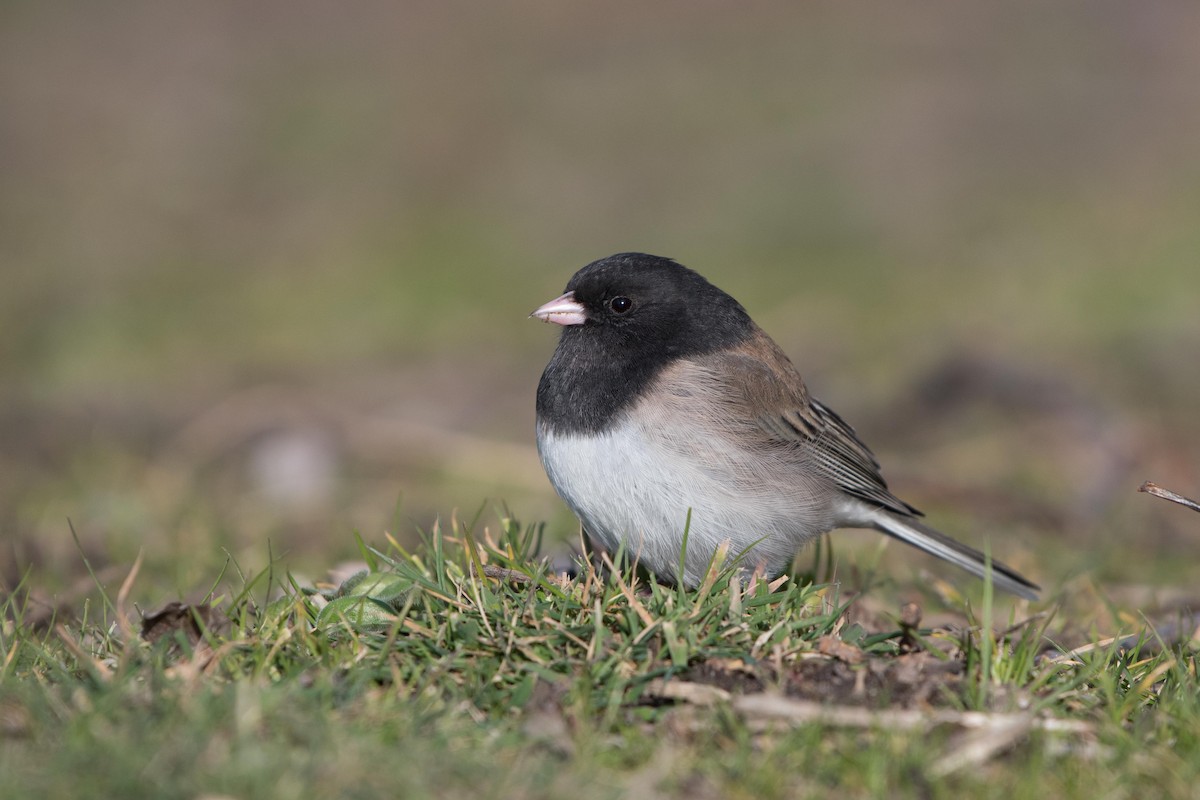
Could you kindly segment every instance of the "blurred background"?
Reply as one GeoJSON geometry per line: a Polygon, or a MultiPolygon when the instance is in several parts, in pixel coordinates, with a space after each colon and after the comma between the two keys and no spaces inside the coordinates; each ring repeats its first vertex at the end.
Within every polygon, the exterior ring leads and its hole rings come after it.
{"type": "MultiPolygon", "coordinates": [[[[532,439],[534,389],[557,332],[525,318],[587,261],[637,249],[680,259],[738,298],[796,361],[816,394],[847,417],[879,455],[891,484],[941,528],[980,543],[1051,588],[1077,581],[1162,586],[1195,584],[1200,517],[1134,491],[1147,478],[1194,497],[1200,493],[1200,223],[1200,6],[1182,3],[704,3],[295,3],[3,3],[0,24],[0,580],[67,592],[85,572],[68,520],[102,579],[118,583],[141,548],[159,588],[187,595],[206,588],[229,553],[248,571],[278,564],[314,575],[389,532],[406,542],[439,518],[545,520],[553,537],[573,538],[576,527],[541,473],[532,439]]],[[[887,572],[901,582],[931,564],[893,547],[887,572]]],[[[879,537],[846,535],[847,546],[875,547],[879,537]]]]}

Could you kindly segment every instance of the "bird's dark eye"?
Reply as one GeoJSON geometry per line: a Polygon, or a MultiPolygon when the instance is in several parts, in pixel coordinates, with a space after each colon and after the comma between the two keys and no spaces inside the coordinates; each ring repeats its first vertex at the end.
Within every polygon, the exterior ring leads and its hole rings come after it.
{"type": "Polygon", "coordinates": [[[618,314],[624,314],[632,307],[633,303],[629,298],[623,296],[619,296],[611,299],[609,305],[612,311],[618,314]]]}

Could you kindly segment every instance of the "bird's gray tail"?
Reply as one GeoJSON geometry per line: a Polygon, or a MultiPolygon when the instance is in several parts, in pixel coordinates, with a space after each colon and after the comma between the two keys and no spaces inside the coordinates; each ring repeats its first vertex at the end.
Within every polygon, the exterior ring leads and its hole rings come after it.
{"type": "MultiPolygon", "coordinates": [[[[945,535],[913,518],[899,516],[881,509],[870,516],[872,526],[884,533],[955,565],[978,577],[986,579],[986,562],[984,554],[945,535]]],[[[993,559],[991,563],[991,578],[995,587],[1030,600],[1037,600],[1039,587],[1010,567],[993,559]]]]}

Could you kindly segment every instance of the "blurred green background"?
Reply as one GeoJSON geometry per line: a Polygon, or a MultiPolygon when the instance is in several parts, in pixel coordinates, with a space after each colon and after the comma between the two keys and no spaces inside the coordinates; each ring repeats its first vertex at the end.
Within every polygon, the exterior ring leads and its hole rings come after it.
{"type": "Polygon", "coordinates": [[[120,577],[144,547],[158,582],[185,594],[205,585],[229,551],[247,568],[262,568],[272,551],[288,567],[314,573],[355,552],[353,530],[373,542],[458,513],[494,521],[499,503],[567,538],[574,526],[542,475],[532,443],[533,390],[557,334],[525,318],[586,262],[620,250],[675,256],[739,298],[796,361],[817,395],[846,415],[879,454],[892,485],[944,528],[992,549],[1052,588],[1081,576],[1109,583],[1195,583],[1196,515],[1133,491],[1146,478],[1191,495],[1200,494],[1200,302],[1200,7],[1192,4],[1044,3],[536,3],[15,3],[0,6],[0,576],[9,588],[30,570],[37,586],[65,587],[83,572],[67,519],[107,581],[120,577]]]}

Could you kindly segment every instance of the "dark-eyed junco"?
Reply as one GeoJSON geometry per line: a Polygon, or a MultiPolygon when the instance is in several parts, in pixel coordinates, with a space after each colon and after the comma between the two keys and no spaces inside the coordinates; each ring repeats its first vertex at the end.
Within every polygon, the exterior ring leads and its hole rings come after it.
{"type": "MultiPolygon", "coordinates": [[[[669,259],[640,253],[622,253],[591,263],[572,276],[564,294],[537,309],[531,316],[563,326],[560,342],[542,376],[537,393],[537,441],[540,458],[554,488],[576,514],[594,544],[612,553],[621,545],[659,578],[693,587],[699,584],[715,551],[726,541],[748,569],[760,567],[773,576],[786,570],[800,547],[822,533],[841,527],[874,528],[983,577],[985,556],[918,521],[919,511],[890,493],[874,456],[845,421],[810,395],[788,357],[753,321],[738,302],[693,271],[669,259]],[[678,575],[686,525],[688,532],[683,574],[678,575]]],[[[994,585],[1020,596],[1035,600],[1038,587],[1006,565],[992,561],[994,585]]]]}

